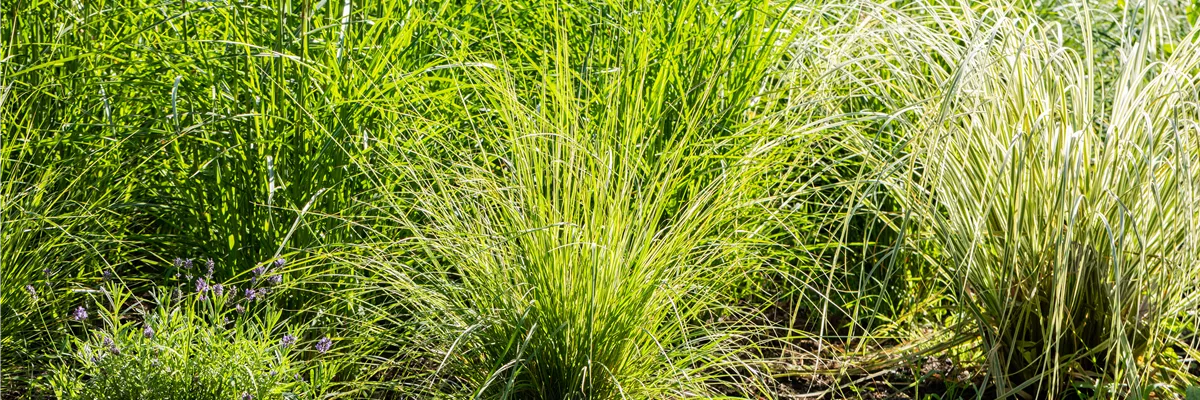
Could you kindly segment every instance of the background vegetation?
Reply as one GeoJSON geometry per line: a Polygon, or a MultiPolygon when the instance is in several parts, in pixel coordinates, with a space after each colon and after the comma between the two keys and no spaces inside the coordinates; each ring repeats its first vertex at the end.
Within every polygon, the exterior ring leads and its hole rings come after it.
{"type": "Polygon", "coordinates": [[[1185,1],[773,1],[769,0],[435,1],[1,1],[0,18],[0,397],[113,399],[438,398],[557,399],[759,398],[1200,398],[1200,290],[1200,3],[1185,1]]]}

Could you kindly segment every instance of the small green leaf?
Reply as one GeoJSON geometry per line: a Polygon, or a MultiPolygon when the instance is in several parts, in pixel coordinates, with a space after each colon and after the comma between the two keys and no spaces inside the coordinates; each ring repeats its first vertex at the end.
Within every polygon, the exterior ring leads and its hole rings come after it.
{"type": "Polygon", "coordinates": [[[1185,400],[1200,400],[1200,386],[1190,386],[1186,388],[1185,395],[1185,400]]]}

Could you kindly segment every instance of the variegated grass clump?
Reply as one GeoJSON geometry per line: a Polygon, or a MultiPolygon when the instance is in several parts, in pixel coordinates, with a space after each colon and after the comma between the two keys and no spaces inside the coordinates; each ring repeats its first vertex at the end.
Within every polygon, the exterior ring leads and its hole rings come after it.
{"type": "MultiPolygon", "coordinates": [[[[1200,263],[1200,128],[1200,54],[1195,33],[1179,41],[1172,54],[1155,53],[1165,38],[1156,34],[1159,21],[1150,17],[1138,23],[1144,35],[1126,37],[1120,74],[1110,100],[1099,98],[1092,40],[1085,35],[1082,53],[1069,48],[1054,26],[996,13],[993,26],[975,37],[940,110],[933,118],[939,123],[920,140],[918,182],[929,190],[919,204],[947,261],[945,267],[960,309],[973,321],[983,341],[988,369],[1000,395],[1059,396],[1070,386],[1091,390],[1103,397],[1143,397],[1161,383],[1178,384],[1183,375],[1162,372],[1179,366],[1171,348],[1180,335],[1179,322],[1197,306],[1200,295],[1195,291],[1200,263]]],[[[1080,18],[1086,32],[1089,21],[1085,10],[1080,18]]]]}

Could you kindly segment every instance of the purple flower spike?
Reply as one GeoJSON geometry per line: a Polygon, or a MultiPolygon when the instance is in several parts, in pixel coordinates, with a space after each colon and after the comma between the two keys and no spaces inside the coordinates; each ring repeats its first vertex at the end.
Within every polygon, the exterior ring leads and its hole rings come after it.
{"type": "Polygon", "coordinates": [[[286,259],[282,258],[275,260],[274,263],[273,263],[275,267],[283,267],[286,263],[286,259]]]}
{"type": "Polygon", "coordinates": [[[257,277],[263,275],[266,271],[266,266],[259,266],[255,268],[252,271],[256,278],[257,277]]]}
{"type": "Polygon", "coordinates": [[[81,306],[77,307],[72,314],[72,319],[76,321],[82,321],[88,318],[88,313],[85,307],[81,306]]]}
{"type": "Polygon", "coordinates": [[[182,265],[184,269],[189,270],[193,267],[193,260],[189,258],[190,259],[187,259],[183,260],[182,265]]]}
{"type": "Polygon", "coordinates": [[[249,301],[251,301],[255,300],[257,293],[253,288],[246,288],[244,292],[244,294],[245,298],[249,301]]]}
{"type": "Polygon", "coordinates": [[[280,342],[281,346],[286,348],[291,346],[296,342],[296,338],[293,336],[289,334],[285,334],[282,338],[280,342]]]}
{"type": "Polygon", "coordinates": [[[205,265],[206,269],[206,275],[210,280],[212,276],[213,276],[215,267],[215,265],[214,261],[210,258],[206,261],[205,265]]]}
{"type": "Polygon", "coordinates": [[[246,312],[245,311],[245,309],[243,305],[241,304],[237,304],[235,308],[237,312],[242,313],[246,312]]]}
{"type": "Polygon", "coordinates": [[[268,279],[268,283],[272,285],[278,285],[282,283],[282,276],[278,274],[274,274],[276,275],[271,275],[268,279]]]}
{"type": "Polygon", "coordinates": [[[155,333],[151,326],[147,324],[144,329],[143,332],[144,337],[148,339],[152,339],[153,338],[155,333]]]}
{"type": "Polygon", "coordinates": [[[210,289],[206,281],[202,278],[198,278],[195,283],[196,288],[196,292],[200,295],[197,297],[201,300],[206,300],[207,298],[206,292],[210,289]]]}
{"type": "Polygon", "coordinates": [[[217,284],[212,286],[212,290],[214,294],[215,297],[222,297],[224,293],[224,289],[222,284],[217,284]]]}
{"type": "Polygon", "coordinates": [[[178,257],[173,260],[173,264],[176,269],[180,268],[183,266],[184,260],[181,258],[179,258],[178,257]]]}
{"type": "Polygon", "coordinates": [[[253,400],[254,398],[254,396],[247,392],[242,392],[241,396],[241,400],[253,400]]]}
{"type": "Polygon", "coordinates": [[[35,289],[32,285],[26,285],[25,288],[32,298],[36,301],[38,298],[37,293],[35,289]]]}
{"type": "Polygon", "coordinates": [[[102,272],[102,275],[103,281],[111,281],[113,278],[113,273],[111,270],[107,269],[102,272]]]}
{"type": "Polygon", "coordinates": [[[315,344],[315,349],[320,353],[324,354],[330,349],[332,345],[332,341],[327,337],[323,337],[315,344]]]}

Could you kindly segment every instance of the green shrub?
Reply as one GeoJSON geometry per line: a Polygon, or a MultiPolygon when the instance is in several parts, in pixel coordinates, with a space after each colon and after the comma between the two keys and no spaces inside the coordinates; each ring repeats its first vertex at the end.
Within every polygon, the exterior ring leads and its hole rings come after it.
{"type": "Polygon", "coordinates": [[[234,288],[182,294],[179,289],[162,288],[150,299],[136,299],[120,285],[111,284],[96,293],[96,307],[79,306],[71,311],[72,325],[80,336],[70,345],[73,349],[68,363],[58,368],[50,379],[50,387],[60,399],[240,399],[321,398],[331,390],[330,380],[341,366],[324,355],[328,348],[328,338],[305,338],[299,327],[281,322],[281,311],[270,309],[264,300],[252,300],[234,288]]]}

